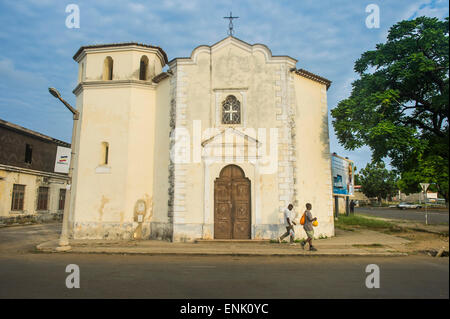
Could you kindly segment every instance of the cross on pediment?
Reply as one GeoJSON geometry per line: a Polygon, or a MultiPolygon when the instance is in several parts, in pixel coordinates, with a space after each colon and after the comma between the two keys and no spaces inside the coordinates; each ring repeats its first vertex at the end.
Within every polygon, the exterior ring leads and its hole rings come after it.
{"type": "Polygon", "coordinates": [[[222,17],[225,19],[229,19],[229,26],[228,35],[232,36],[233,34],[233,24],[232,20],[234,19],[238,19],[240,17],[236,17],[232,16],[232,12],[230,12],[230,16],[226,17],[222,17]]]}

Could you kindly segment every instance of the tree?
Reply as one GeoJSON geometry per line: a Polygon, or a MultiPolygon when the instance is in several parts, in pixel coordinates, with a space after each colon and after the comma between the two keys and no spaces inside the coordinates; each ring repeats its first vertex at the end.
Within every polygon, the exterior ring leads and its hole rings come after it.
{"type": "Polygon", "coordinates": [[[399,188],[406,193],[413,193],[422,191],[419,185],[421,182],[430,183],[429,191],[435,191],[441,194],[446,200],[448,205],[449,176],[448,173],[448,165],[446,170],[442,170],[442,168],[449,163],[443,162],[442,157],[430,155],[424,159],[419,157],[417,166],[408,171],[403,173],[401,178],[398,183],[399,188]]]}
{"type": "Polygon", "coordinates": [[[397,190],[397,178],[395,172],[387,170],[383,162],[373,162],[367,164],[365,168],[360,171],[359,176],[360,181],[361,185],[361,190],[367,197],[371,198],[376,197],[379,202],[384,198],[390,197],[396,194],[397,190]]]}
{"type": "Polygon", "coordinates": [[[354,185],[361,185],[361,183],[359,173],[356,173],[354,179],[354,185]]]}
{"type": "Polygon", "coordinates": [[[365,52],[355,63],[354,69],[361,77],[352,83],[352,92],[350,97],[339,102],[336,108],[331,111],[335,131],[340,142],[346,149],[353,150],[367,144],[371,148],[373,161],[379,161],[385,158],[389,158],[393,167],[397,170],[401,178],[400,184],[404,191],[417,191],[420,182],[425,182],[432,175],[438,185],[439,191],[448,201],[449,124],[448,120],[449,108],[449,21],[448,17],[443,21],[436,18],[420,17],[413,20],[402,21],[394,25],[389,31],[386,43],[377,44],[375,50],[365,52]]]}

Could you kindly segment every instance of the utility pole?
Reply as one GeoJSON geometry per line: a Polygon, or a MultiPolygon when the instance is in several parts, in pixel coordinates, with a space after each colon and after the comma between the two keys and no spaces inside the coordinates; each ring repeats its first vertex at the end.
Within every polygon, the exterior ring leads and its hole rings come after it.
{"type": "Polygon", "coordinates": [[[75,151],[75,145],[77,130],[77,125],[79,117],[79,112],[63,99],[58,91],[54,88],[49,88],[50,94],[61,101],[73,114],[73,123],[71,143],[71,156],[68,174],[68,183],[66,189],[62,227],[61,235],[59,241],[59,245],[55,250],[62,251],[67,251],[71,249],[69,242],[69,223],[70,201],[71,197],[72,185],[73,166],[75,151]]]}
{"type": "Polygon", "coordinates": [[[420,185],[422,189],[422,191],[425,195],[425,200],[424,198],[425,204],[425,212],[426,210],[425,217],[426,225],[428,225],[428,221],[427,206],[427,190],[430,184],[428,183],[420,183],[420,185]]]}

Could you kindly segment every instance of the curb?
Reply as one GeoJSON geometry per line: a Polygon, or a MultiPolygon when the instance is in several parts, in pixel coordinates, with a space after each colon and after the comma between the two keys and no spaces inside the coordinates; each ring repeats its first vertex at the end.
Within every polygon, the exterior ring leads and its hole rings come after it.
{"type": "Polygon", "coordinates": [[[56,246],[49,247],[47,243],[43,243],[36,246],[36,248],[39,252],[46,253],[61,253],[84,254],[97,254],[120,255],[136,255],[159,256],[221,256],[260,257],[264,256],[269,257],[336,257],[340,256],[345,257],[393,257],[408,256],[408,253],[396,252],[371,252],[351,253],[343,252],[329,253],[331,252],[323,253],[317,252],[311,253],[302,251],[297,253],[272,253],[256,252],[252,253],[244,252],[197,252],[193,251],[189,252],[151,251],[134,251],[106,250],[98,249],[100,250],[92,250],[74,249],[64,252],[56,251],[56,246]]]}
{"type": "Polygon", "coordinates": [[[449,233],[442,232],[438,231],[429,230],[420,228],[409,227],[405,227],[405,229],[413,230],[414,231],[427,233],[439,235],[444,236],[449,236],[449,233]]]}

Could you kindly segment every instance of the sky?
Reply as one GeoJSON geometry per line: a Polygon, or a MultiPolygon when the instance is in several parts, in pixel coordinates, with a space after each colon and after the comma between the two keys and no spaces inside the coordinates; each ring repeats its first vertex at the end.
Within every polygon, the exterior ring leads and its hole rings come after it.
{"type": "MultiPolygon", "coordinates": [[[[449,6],[446,0],[388,0],[379,1],[349,0],[293,0],[289,1],[273,0],[217,0],[118,1],[114,0],[68,1],[53,0],[0,0],[0,118],[67,142],[71,140],[72,120],[70,112],[57,100],[48,93],[48,87],[56,87],[70,104],[75,105],[75,97],[72,92],[77,83],[78,65],[72,58],[75,52],[83,45],[128,42],[136,42],[160,46],[167,54],[169,59],[189,56],[194,48],[203,44],[212,45],[227,36],[228,20],[222,19],[232,11],[234,16],[240,16],[234,23],[235,37],[252,44],[259,43],[267,45],[274,55],[288,55],[298,60],[297,66],[324,77],[333,82],[328,92],[328,109],[333,109],[339,101],[348,97],[351,92],[351,83],[358,78],[353,69],[354,63],[364,51],[375,49],[375,44],[385,42],[390,27],[399,21],[425,15],[442,19],[448,16],[449,6]],[[71,14],[65,12],[68,4],[76,4],[80,11],[80,28],[66,28],[66,18],[71,14]],[[371,4],[379,6],[380,28],[367,28],[366,19],[371,13],[366,13],[366,7],[371,4]]],[[[331,151],[354,160],[357,167],[362,169],[371,159],[371,153],[367,146],[350,152],[338,143],[329,114],[331,151]]]]}

